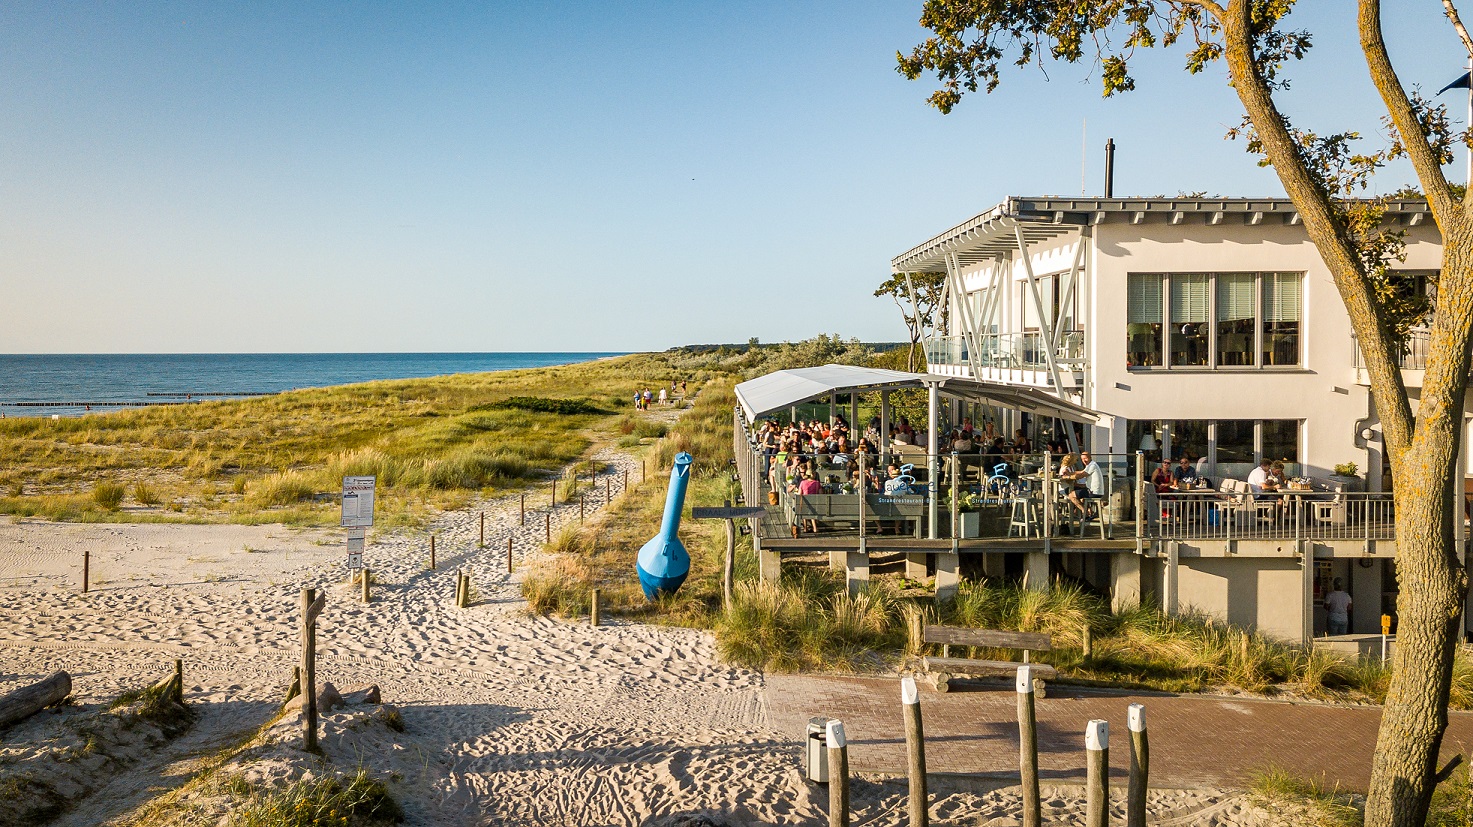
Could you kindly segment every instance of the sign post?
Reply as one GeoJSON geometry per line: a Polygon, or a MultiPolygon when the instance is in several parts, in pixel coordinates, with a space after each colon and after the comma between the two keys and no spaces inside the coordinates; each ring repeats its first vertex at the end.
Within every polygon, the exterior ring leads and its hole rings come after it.
{"type": "Polygon", "coordinates": [[[350,476],[343,479],[342,502],[340,526],[347,529],[346,549],[347,555],[346,565],[350,583],[364,567],[363,557],[367,528],[373,526],[374,498],[376,480],[375,476],[350,476]]]}
{"type": "Polygon", "coordinates": [[[1391,625],[1391,616],[1384,613],[1381,617],[1381,662],[1384,667],[1388,659],[1388,642],[1391,625]]]}
{"type": "Polygon", "coordinates": [[[726,553],[724,563],[723,598],[724,609],[730,611],[732,604],[734,584],[734,563],[736,536],[735,519],[750,517],[765,512],[763,507],[732,507],[728,499],[721,508],[705,507],[692,507],[691,512],[692,519],[723,519],[726,523],[726,553]]]}

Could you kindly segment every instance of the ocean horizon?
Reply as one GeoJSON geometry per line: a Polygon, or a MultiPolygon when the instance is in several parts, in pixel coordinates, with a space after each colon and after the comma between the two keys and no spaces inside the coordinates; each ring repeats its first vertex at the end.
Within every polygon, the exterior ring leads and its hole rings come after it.
{"type": "Polygon", "coordinates": [[[400,379],[554,366],[625,354],[620,352],[488,352],[480,353],[209,353],[187,354],[0,354],[0,416],[77,415],[91,410],[102,411],[151,403],[229,398],[388,379],[400,379]]]}

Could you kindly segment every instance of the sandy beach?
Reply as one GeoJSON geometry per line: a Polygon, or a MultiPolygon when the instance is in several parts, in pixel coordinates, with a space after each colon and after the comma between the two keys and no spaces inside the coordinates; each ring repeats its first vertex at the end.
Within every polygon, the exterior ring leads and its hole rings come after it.
{"type": "MultiPolygon", "coordinates": [[[[297,657],[297,600],[304,586],[326,590],[327,603],[318,625],[319,681],[342,687],[375,684],[404,717],[404,733],[366,727],[353,709],[324,716],[323,745],[334,767],[349,772],[360,766],[386,779],[412,825],[647,824],[700,812],[732,824],[818,824],[827,812],[827,790],[802,779],[800,734],[776,729],[768,718],[768,687],[761,673],[723,666],[706,631],[613,621],[599,628],[530,616],[505,565],[505,541],[510,536],[519,570],[540,546],[546,502],[521,527],[515,497],[443,515],[435,523],[439,568],[429,571],[426,535],[392,532],[372,536],[366,559],[375,574],[374,600],[365,606],[344,580],[339,531],[209,525],[59,525],[25,520],[0,526],[0,693],[60,668],[72,673],[78,706],[36,716],[8,732],[0,761],[42,755],[72,717],[166,674],[176,657],[185,660],[185,700],[202,714],[192,731],[165,746],[139,745],[132,763],[111,773],[55,823],[81,826],[114,820],[185,779],[193,760],[260,726],[277,708],[297,657]],[[472,572],[479,600],[466,610],[451,603],[458,569],[472,572]],[[82,548],[92,550],[94,591],[83,596],[76,587],[82,548]],[[487,550],[475,549],[481,509],[487,513],[487,550]]],[[[932,801],[936,824],[1018,824],[1018,788],[941,778],[932,801]]],[[[1164,824],[1266,825],[1268,816],[1239,795],[1215,790],[1153,791],[1151,805],[1164,824]]],[[[904,779],[859,778],[854,785],[854,824],[904,824],[904,779]]],[[[1081,791],[1065,786],[1046,790],[1049,823],[1072,823],[1083,816],[1081,791]]],[[[301,761],[266,761],[251,770],[260,778],[281,781],[300,773],[301,761]]],[[[637,463],[612,451],[601,456],[616,475],[637,463]]],[[[556,509],[555,525],[578,520],[576,505],[556,509]]],[[[292,722],[284,720],[282,741],[290,741],[292,722]]]]}

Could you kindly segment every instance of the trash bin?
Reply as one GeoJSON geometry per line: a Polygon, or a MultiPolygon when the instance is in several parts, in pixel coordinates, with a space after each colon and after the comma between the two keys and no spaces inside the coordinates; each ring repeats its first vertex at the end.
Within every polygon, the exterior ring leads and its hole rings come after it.
{"type": "Polygon", "coordinates": [[[805,773],[807,780],[823,784],[827,783],[829,779],[828,772],[826,730],[830,719],[823,717],[813,717],[808,720],[805,747],[805,773]]]}

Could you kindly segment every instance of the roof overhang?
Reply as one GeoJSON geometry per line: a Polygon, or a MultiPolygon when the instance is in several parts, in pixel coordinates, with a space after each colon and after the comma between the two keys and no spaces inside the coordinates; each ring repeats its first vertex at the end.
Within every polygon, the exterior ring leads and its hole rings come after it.
{"type": "Polygon", "coordinates": [[[864,392],[935,386],[946,396],[1073,421],[1088,423],[1098,422],[1103,415],[1085,406],[1055,396],[1043,390],[972,379],[832,364],[819,367],[781,370],[736,385],[735,392],[749,422],[764,416],[837,393],[864,392]]]}
{"type": "MultiPolygon", "coordinates": [[[[1255,225],[1272,221],[1294,225],[1300,224],[1298,208],[1288,198],[1073,198],[1012,196],[991,209],[936,236],[892,259],[892,272],[947,272],[947,258],[953,256],[962,268],[988,260],[1014,257],[1018,251],[1016,233],[1020,228],[1029,246],[1106,222],[1144,223],[1156,222],[1222,225],[1233,223],[1255,225]]],[[[1409,226],[1430,224],[1428,203],[1422,199],[1390,199],[1384,203],[1386,221],[1409,226]]]]}

